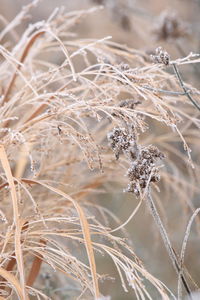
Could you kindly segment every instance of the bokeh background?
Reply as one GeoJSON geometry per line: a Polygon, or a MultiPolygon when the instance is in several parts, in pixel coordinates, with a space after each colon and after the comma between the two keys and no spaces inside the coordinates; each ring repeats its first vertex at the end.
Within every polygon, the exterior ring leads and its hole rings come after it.
{"type": "MultiPolygon", "coordinates": [[[[147,53],[151,53],[160,45],[169,52],[172,59],[187,55],[191,52],[200,53],[200,1],[196,0],[98,0],[43,0],[38,3],[37,7],[32,9],[30,19],[25,20],[18,28],[18,32],[22,31],[29,23],[45,19],[49,16],[56,7],[64,6],[66,11],[85,9],[96,6],[102,5],[105,7],[89,15],[81,23],[76,25],[74,29],[79,37],[90,38],[101,38],[112,35],[113,41],[124,44],[147,53]],[[177,36],[169,36],[171,23],[177,28],[177,36]]],[[[177,280],[170,262],[156,228],[149,213],[143,206],[134,218],[126,227],[135,251],[139,256],[148,270],[173,290],[176,291],[177,285],[177,280]]],[[[105,193],[99,196],[98,202],[112,210],[122,221],[127,219],[127,218],[136,205],[132,197],[123,193],[121,187],[113,187],[108,184],[105,187],[105,193]]],[[[187,221],[188,221],[175,198],[163,204],[163,208],[166,212],[167,217],[164,221],[168,227],[173,245],[179,252],[187,221]]],[[[98,262],[98,269],[100,273],[104,272],[108,273],[116,279],[107,281],[102,286],[103,295],[108,295],[117,300],[123,299],[130,300],[135,298],[132,293],[124,293],[114,266],[110,261],[105,258],[98,262]]],[[[195,280],[200,283],[200,260],[196,258],[199,256],[200,246],[195,238],[196,232],[193,230],[190,237],[185,260],[189,270],[192,274],[195,280]]],[[[5,17],[8,22],[13,19],[23,6],[32,1],[18,0],[0,0],[0,14],[5,17]]],[[[200,87],[198,74],[200,74],[200,69],[195,70],[191,67],[184,72],[184,78],[191,84],[198,88],[200,87]]],[[[53,278],[46,276],[40,279],[51,295],[51,287],[53,278]]],[[[196,206],[200,201],[196,198],[196,206]]]]}

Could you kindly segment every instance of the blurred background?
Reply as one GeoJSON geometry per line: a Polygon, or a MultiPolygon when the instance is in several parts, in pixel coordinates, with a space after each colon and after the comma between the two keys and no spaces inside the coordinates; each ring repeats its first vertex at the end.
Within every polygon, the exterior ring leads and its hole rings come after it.
{"type": "MultiPolygon", "coordinates": [[[[172,59],[174,59],[188,55],[191,51],[196,53],[200,53],[200,0],[194,0],[92,0],[43,0],[38,3],[37,7],[32,9],[30,19],[25,20],[18,28],[19,32],[30,23],[48,18],[48,17],[56,7],[64,6],[66,11],[86,9],[90,7],[101,5],[105,7],[96,11],[85,18],[81,23],[76,25],[75,31],[79,37],[90,38],[102,38],[111,35],[113,41],[132,47],[150,54],[160,45],[169,52],[172,59]]],[[[151,217],[143,206],[139,212],[130,223],[126,227],[128,233],[131,238],[135,252],[142,260],[148,271],[161,280],[176,293],[177,283],[177,279],[156,228],[151,217]]],[[[109,185],[105,187],[106,193],[99,197],[99,203],[106,206],[122,220],[126,220],[136,205],[132,197],[123,193],[121,188],[114,188],[109,185]]],[[[186,225],[188,219],[183,217],[184,213],[180,209],[180,202],[172,201],[162,204],[167,213],[167,217],[165,221],[168,227],[173,245],[179,252],[186,225]]],[[[104,272],[111,275],[115,280],[106,281],[102,286],[103,295],[108,295],[117,300],[124,299],[134,299],[131,292],[125,294],[119,282],[119,278],[116,274],[115,266],[105,258],[100,260],[97,266],[100,273],[104,272]]],[[[200,283],[200,260],[196,260],[199,254],[200,246],[196,240],[195,231],[191,233],[185,260],[189,270],[196,281],[200,283]]],[[[11,21],[24,5],[32,1],[18,0],[0,0],[0,13],[8,22],[11,21]]],[[[184,75],[188,82],[198,88],[200,87],[199,80],[200,69],[189,67],[187,71],[184,75]]],[[[51,277],[47,276],[41,279],[46,287],[51,286],[51,277]]],[[[3,26],[2,19],[0,23],[1,29],[3,26]]],[[[49,294],[51,297],[51,290],[49,294]]]]}
{"type": "MultiPolygon", "coordinates": [[[[147,51],[154,50],[156,46],[161,45],[166,48],[166,50],[170,49],[174,57],[180,56],[177,46],[178,43],[181,49],[186,52],[191,51],[199,51],[199,38],[200,31],[199,22],[200,0],[147,0],[81,0],[39,0],[36,8],[31,10],[32,18],[32,22],[39,20],[46,19],[56,7],[64,6],[66,11],[86,9],[93,6],[103,5],[104,9],[95,13],[85,20],[78,28],[79,35],[86,37],[101,38],[105,36],[111,35],[114,41],[139,49],[147,51]]],[[[32,1],[26,0],[0,0],[1,10],[1,14],[10,20],[19,12],[22,6],[32,1]]],[[[31,21],[27,19],[27,24],[31,21]]]]}

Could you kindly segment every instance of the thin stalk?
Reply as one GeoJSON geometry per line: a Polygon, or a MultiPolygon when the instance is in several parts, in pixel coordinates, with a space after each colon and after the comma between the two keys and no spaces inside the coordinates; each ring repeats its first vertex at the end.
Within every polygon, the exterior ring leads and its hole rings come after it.
{"type": "Polygon", "coordinates": [[[198,103],[194,100],[190,94],[190,93],[184,84],[179,71],[177,66],[174,62],[173,65],[172,63],[173,67],[175,73],[180,85],[183,90],[185,94],[195,107],[200,111],[200,107],[198,103]]]}
{"type": "MultiPolygon", "coordinates": [[[[149,207],[150,211],[159,230],[164,243],[165,247],[172,262],[174,268],[178,275],[179,273],[180,275],[182,269],[176,255],[174,250],[169,239],[167,232],[164,226],[159,214],[152,197],[150,187],[147,196],[147,203],[149,207]]],[[[183,274],[181,274],[181,280],[183,285],[191,300],[192,300],[191,291],[189,286],[183,274]]]]}

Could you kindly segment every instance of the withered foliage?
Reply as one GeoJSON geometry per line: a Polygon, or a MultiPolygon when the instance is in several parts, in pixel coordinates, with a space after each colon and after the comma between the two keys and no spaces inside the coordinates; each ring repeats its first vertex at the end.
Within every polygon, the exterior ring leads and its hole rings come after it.
{"type": "MultiPolygon", "coordinates": [[[[147,270],[132,248],[129,241],[112,234],[111,224],[116,221],[110,212],[98,202],[98,193],[106,193],[105,184],[117,182],[120,193],[129,182],[128,190],[137,196],[133,201],[143,200],[145,192],[153,184],[157,184],[161,175],[160,193],[163,201],[169,199],[173,195],[183,193],[181,200],[191,213],[194,209],[191,199],[198,190],[196,182],[199,172],[197,161],[192,162],[196,169],[191,168],[192,160],[189,147],[194,148],[199,137],[199,113],[182,91],[175,76],[168,73],[166,67],[170,67],[171,62],[159,54],[162,61],[148,62],[144,54],[113,42],[107,37],[100,40],[90,39],[81,39],[73,35],[74,26],[91,13],[96,13],[94,9],[66,13],[63,9],[56,9],[47,20],[29,25],[21,35],[16,34],[17,27],[37,2],[35,1],[24,9],[1,33],[0,127],[1,142],[0,149],[0,185],[1,202],[0,215],[0,296],[9,299],[50,299],[60,299],[78,297],[82,299],[104,299],[98,283],[111,278],[99,273],[97,261],[103,255],[109,256],[117,268],[124,291],[131,289],[137,299],[156,299],[149,294],[156,293],[160,299],[171,299],[175,297],[167,287],[147,270]],[[51,282],[53,287],[49,296],[44,288],[46,281],[51,282]],[[159,161],[163,159],[166,155],[162,168],[159,161]],[[175,164],[178,156],[180,164],[175,164]]],[[[199,58],[192,54],[187,57],[173,62],[176,66],[199,62],[199,58]]],[[[185,85],[198,102],[199,92],[190,86],[185,85]]],[[[158,188],[152,186],[152,194],[158,196],[158,188]]],[[[179,277],[183,270],[179,268],[179,277]]]]}

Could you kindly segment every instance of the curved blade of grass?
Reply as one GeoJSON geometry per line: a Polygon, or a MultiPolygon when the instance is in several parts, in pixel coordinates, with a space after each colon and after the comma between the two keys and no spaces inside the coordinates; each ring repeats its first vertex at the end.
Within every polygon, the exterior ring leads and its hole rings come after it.
{"type": "Polygon", "coordinates": [[[112,233],[117,231],[121,229],[129,223],[129,222],[135,215],[139,209],[142,203],[142,200],[144,199],[141,199],[136,207],[132,212],[131,214],[124,223],[123,223],[116,228],[111,230],[109,233],[112,233]]]}
{"type": "MultiPolygon", "coordinates": [[[[24,298],[24,294],[20,284],[14,275],[8,271],[0,267],[0,276],[1,276],[9,282],[14,288],[20,300],[21,299],[27,299],[29,298],[24,298]]],[[[4,299],[3,297],[2,299],[4,299]]]]}
{"type": "Polygon", "coordinates": [[[15,185],[7,155],[3,145],[0,145],[0,160],[6,176],[10,189],[11,196],[13,209],[13,219],[15,226],[15,251],[17,266],[19,272],[20,278],[20,284],[22,289],[22,293],[23,297],[19,299],[24,299],[24,300],[28,299],[26,294],[25,283],[23,256],[21,245],[21,230],[25,221],[21,222],[19,214],[18,205],[17,195],[16,192],[15,185]]]}
{"type": "Polygon", "coordinates": [[[51,186],[43,182],[35,180],[31,180],[31,181],[40,185],[63,197],[70,201],[74,206],[79,216],[82,229],[85,242],[85,245],[89,261],[94,289],[95,299],[99,299],[99,289],[97,276],[96,269],[96,265],[95,261],[93,248],[91,238],[89,226],[88,222],[82,209],[78,203],[72,198],[68,195],[62,191],[51,186]]]}

